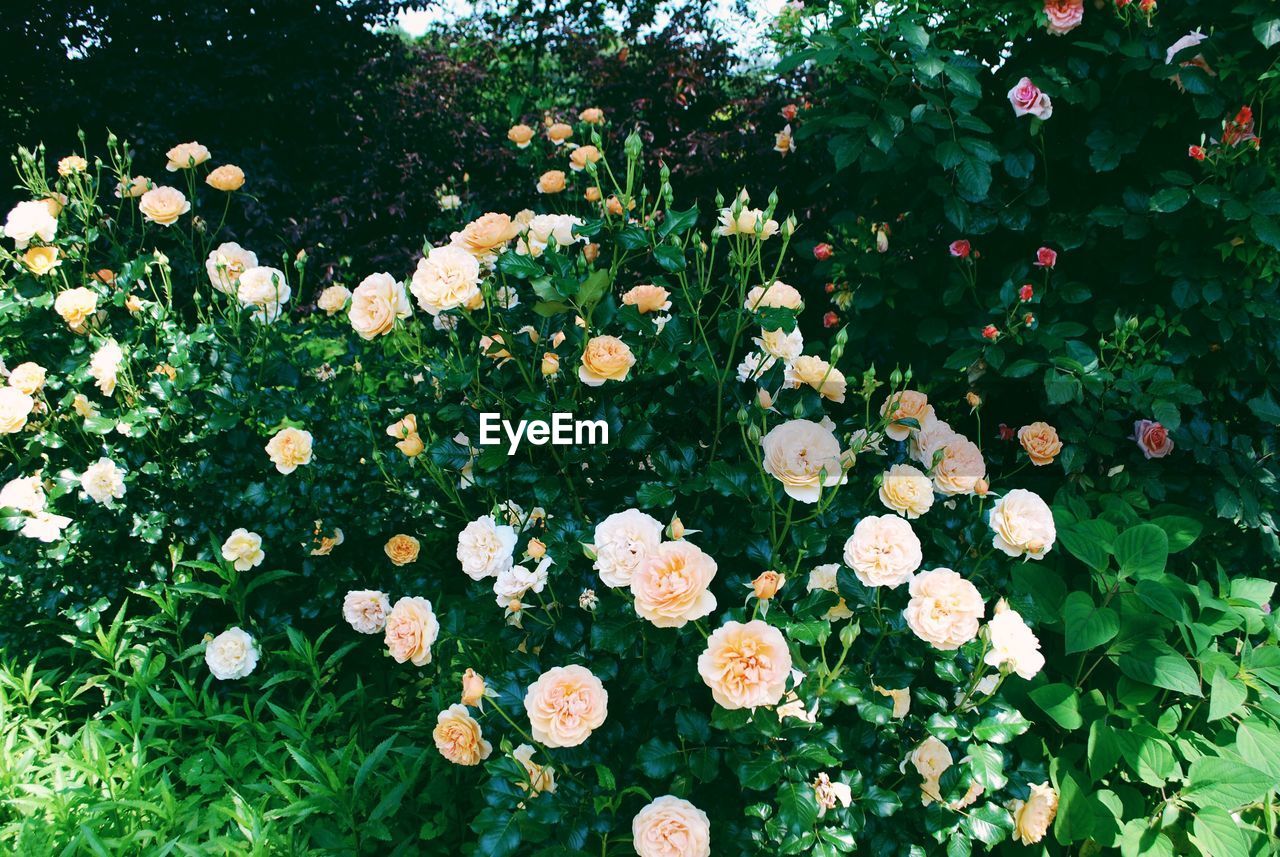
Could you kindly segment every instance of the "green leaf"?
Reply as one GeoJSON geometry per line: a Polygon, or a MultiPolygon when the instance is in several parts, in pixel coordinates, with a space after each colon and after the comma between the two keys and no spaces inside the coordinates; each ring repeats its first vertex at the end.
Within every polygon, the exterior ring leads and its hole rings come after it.
{"type": "Polygon", "coordinates": [[[682,765],[684,755],[674,743],[655,737],[641,745],[636,754],[636,760],[646,775],[655,779],[667,779],[682,765]]]}
{"type": "Polygon", "coordinates": [[[777,783],[782,775],[782,767],[780,761],[771,754],[767,756],[747,759],[736,767],[739,780],[744,789],[763,790],[777,783]]]}
{"type": "Polygon", "coordinates": [[[1136,681],[1198,697],[1202,695],[1198,676],[1186,658],[1163,642],[1154,640],[1136,645],[1119,659],[1119,667],[1123,673],[1136,681]]]}
{"type": "Polygon", "coordinates": [[[997,744],[1006,744],[1029,729],[1031,724],[1021,713],[1015,710],[1008,710],[999,712],[984,719],[974,726],[972,733],[974,739],[997,744]]]}
{"type": "Polygon", "coordinates": [[[1182,516],[1171,515],[1153,518],[1150,523],[1161,528],[1165,533],[1168,543],[1168,549],[1170,553],[1180,552],[1188,547],[1198,539],[1203,530],[1203,525],[1198,519],[1182,516]]]}
{"type": "Polygon", "coordinates": [[[1075,688],[1063,683],[1054,683],[1033,689],[1028,694],[1033,701],[1064,729],[1074,730],[1083,725],[1083,719],[1079,711],[1079,698],[1075,688]]]}
{"type": "Polygon", "coordinates": [[[1188,772],[1188,784],[1183,793],[1188,800],[1201,807],[1216,806],[1230,810],[1258,800],[1276,784],[1276,778],[1264,772],[1244,764],[1240,760],[1211,756],[1205,756],[1193,761],[1188,772]]]}
{"type": "Polygon", "coordinates": [[[1152,211],[1167,213],[1175,212],[1185,206],[1189,200],[1190,196],[1187,190],[1177,187],[1167,187],[1153,194],[1150,201],[1150,206],[1152,211]]]}
{"type": "Polygon", "coordinates": [[[578,289],[576,296],[579,305],[588,308],[594,306],[607,292],[610,286],[610,279],[609,270],[601,269],[593,272],[582,282],[578,289]]]}
{"type": "Polygon", "coordinates": [[[1219,670],[1214,676],[1211,686],[1208,720],[1212,722],[1234,714],[1245,704],[1248,696],[1248,691],[1244,684],[1236,678],[1228,676],[1224,670],[1219,670]]]}
{"type": "Polygon", "coordinates": [[[683,250],[678,246],[663,244],[654,249],[654,256],[659,265],[664,269],[671,272],[676,272],[682,270],[688,265],[683,250]]]}
{"type": "Polygon", "coordinates": [[[1269,49],[1280,42],[1280,18],[1260,21],[1254,23],[1252,31],[1255,36],[1264,47],[1269,49]]]}
{"type": "Polygon", "coordinates": [[[810,783],[785,782],[778,791],[778,819],[787,828],[795,833],[811,830],[817,819],[818,808],[813,787],[810,783]]]}
{"type": "Polygon", "coordinates": [[[1243,758],[1248,760],[1270,776],[1280,778],[1280,732],[1273,726],[1257,718],[1242,720],[1236,734],[1236,752],[1243,758]]]}
{"type": "Polygon", "coordinates": [[[1268,216],[1255,214],[1251,220],[1251,225],[1256,236],[1264,243],[1275,249],[1280,249],[1280,223],[1268,216]]]}
{"type": "Polygon", "coordinates": [[[1095,519],[1074,522],[1058,529],[1058,539],[1071,554],[1094,570],[1102,570],[1108,567],[1113,541],[1116,536],[1114,527],[1105,521],[1095,519]]]}
{"type": "Polygon", "coordinates": [[[1250,853],[1247,841],[1230,814],[1218,807],[1205,807],[1195,814],[1192,830],[1192,840],[1206,857],[1223,857],[1223,855],[1242,855],[1250,853]]]}
{"type": "Polygon", "coordinates": [[[1122,575],[1138,578],[1162,574],[1166,566],[1169,550],[1169,540],[1163,529],[1153,524],[1141,524],[1125,531],[1118,536],[1115,542],[1115,554],[1122,575]]]}
{"type": "Polygon", "coordinates": [[[1063,605],[1062,616],[1065,628],[1065,652],[1070,654],[1088,650],[1107,643],[1115,637],[1119,630],[1119,619],[1115,611],[1108,607],[1096,607],[1088,593],[1077,591],[1069,595],[1063,605]]]}
{"type": "Polygon", "coordinates": [[[523,255],[513,252],[509,252],[499,255],[497,263],[497,268],[501,273],[521,279],[542,277],[546,272],[540,263],[528,255],[523,255]]]}
{"type": "Polygon", "coordinates": [[[989,791],[995,791],[1004,787],[1008,780],[1004,773],[1004,755],[996,748],[987,744],[972,744],[963,761],[968,767],[973,780],[989,791]]]}
{"type": "Polygon", "coordinates": [[[695,205],[684,211],[672,209],[667,210],[663,221],[658,230],[658,234],[664,238],[672,234],[678,234],[691,228],[696,224],[698,216],[698,209],[695,205]]]}

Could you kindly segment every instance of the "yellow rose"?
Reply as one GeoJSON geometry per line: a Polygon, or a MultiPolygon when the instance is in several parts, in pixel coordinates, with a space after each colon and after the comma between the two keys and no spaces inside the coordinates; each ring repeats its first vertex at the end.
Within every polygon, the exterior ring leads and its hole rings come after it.
{"type": "Polygon", "coordinates": [[[139,205],[139,209],[146,219],[159,225],[167,227],[176,222],[180,216],[190,211],[190,204],[183,193],[175,188],[160,185],[148,191],[142,195],[139,205]]]}
{"type": "Polygon", "coordinates": [[[777,705],[783,697],[792,662],[785,638],[778,629],[759,619],[744,623],[728,621],[709,636],[706,649],[699,657],[697,665],[699,675],[710,689],[716,703],[727,709],[738,709],[777,705]]]}
{"type": "Polygon", "coordinates": [[[65,177],[84,172],[88,169],[88,162],[82,156],[76,155],[71,155],[60,159],[57,165],[57,170],[59,175],[65,177]]]}
{"type": "Polygon", "coordinates": [[[890,396],[883,405],[880,414],[890,422],[885,431],[890,438],[897,441],[905,440],[913,430],[909,425],[895,424],[895,420],[914,419],[922,427],[933,415],[933,408],[928,403],[927,397],[922,393],[910,390],[905,390],[890,396]]]}
{"type": "Polygon", "coordinates": [[[1022,427],[1018,432],[1018,438],[1023,448],[1028,454],[1033,464],[1039,466],[1050,464],[1061,451],[1063,446],[1054,427],[1044,422],[1038,421],[1022,427]]]}
{"type": "Polygon", "coordinates": [[[312,459],[313,438],[310,432],[290,427],[281,430],[272,437],[265,448],[271,460],[279,472],[286,475],[292,473],[300,466],[309,464],[312,459]]]}
{"type": "Polygon", "coordinates": [[[33,409],[35,404],[33,398],[14,387],[0,388],[0,434],[11,434],[19,432],[26,426],[28,417],[33,409]]]}
{"type": "Polygon", "coordinates": [[[97,294],[93,290],[83,287],[78,287],[60,292],[54,302],[54,309],[74,333],[83,333],[87,326],[88,321],[97,310],[97,294]]]}
{"type": "Polygon", "coordinates": [[[47,246],[32,246],[21,257],[24,266],[35,276],[45,276],[60,264],[58,248],[47,246]]]}
{"type": "Polygon", "coordinates": [[[573,131],[572,127],[564,123],[552,123],[547,130],[547,135],[553,144],[558,146],[562,145],[573,136],[573,131]]]}
{"type": "Polygon", "coordinates": [[[602,196],[599,186],[588,186],[584,192],[584,199],[590,203],[597,203],[601,200],[602,196]]]}
{"type": "Polygon", "coordinates": [[[13,369],[8,380],[9,386],[17,389],[28,396],[33,396],[43,387],[46,377],[46,369],[33,362],[24,362],[13,369]]]}
{"type": "Polygon", "coordinates": [[[86,419],[97,416],[98,412],[87,397],[82,394],[77,393],[74,398],[72,404],[73,410],[81,417],[86,419]]]}
{"type": "Polygon", "coordinates": [[[633,846],[639,857],[710,857],[710,823],[706,814],[689,801],[670,795],[662,795],[641,809],[632,822],[633,846]]]}
{"type": "Polygon", "coordinates": [[[717,571],[717,565],[713,559],[694,544],[684,541],[662,543],[633,574],[630,581],[636,613],[661,628],[677,628],[711,613],[716,607],[716,599],[708,588],[717,571]]]}
{"type": "Polygon", "coordinates": [[[166,166],[167,171],[174,172],[181,169],[187,169],[201,164],[209,160],[210,156],[209,150],[197,142],[193,141],[186,143],[180,144],[170,149],[167,153],[168,162],[166,166]]]}
{"type": "Polygon", "coordinates": [[[1014,818],[1014,839],[1025,845],[1038,844],[1046,834],[1057,813],[1059,797],[1057,793],[1047,781],[1040,784],[1031,784],[1027,801],[1013,800],[1008,807],[1014,818]]]}
{"type": "Polygon", "coordinates": [[[532,128],[524,124],[516,124],[511,127],[508,132],[508,140],[516,144],[517,148],[526,148],[530,145],[534,132],[532,128]]]}
{"type": "Polygon", "coordinates": [[[564,667],[554,667],[541,674],[525,693],[524,706],[531,725],[531,734],[534,740],[548,747],[575,747],[585,742],[592,732],[606,721],[608,710],[608,695],[601,682],[590,670],[577,664],[564,667]]]}
{"type": "Polygon", "coordinates": [[[554,377],[559,373],[560,356],[552,352],[545,352],[542,358],[541,365],[542,374],[547,377],[554,377]]]}
{"type": "Polygon", "coordinates": [[[384,544],[384,552],[395,566],[403,566],[414,562],[418,557],[420,549],[420,540],[406,534],[396,534],[384,544]]]}
{"type": "Polygon", "coordinates": [[[787,365],[784,376],[784,385],[793,388],[806,385],[817,391],[821,397],[837,403],[844,403],[847,387],[847,382],[844,374],[819,357],[810,355],[801,355],[787,365]]]}
{"type": "Polygon", "coordinates": [[[565,172],[558,170],[549,170],[541,175],[537,184],[537,192],[545,194],[553,194],[562,192],[565,188],[566,184],[565,172]]]}
{"type": "Polygon", "coordinates": [[[390,654],[397,663],[409,662],[416,666],[424,666],[432,661],[431,647],[439,636],[439,624],[429,600],[419,597],[403,597],[396,602],[386,620],[384,641],[390,654]]]}
{"type": "Polygon", "coordinates": [[[586,385],[594,387],[603,385],[606,380],[624,381],[635,362],[635,358],[629,346],[619,338],[607,335],[592,337],[584,350],[579,371],[579,379],[586,385]]]}
{"type": "Polygon", "coordinates": [[[432,733],[436,747],[444,758],[455,764],[467,766],[474,766],[490,756],[493,746],[483,738],[480,724],[470,714],[464,704],[453,704],[438,715],[437,724],[432,733]]]}
{"type": "Polygon", "coordinates": [[[573,150],[570,154],[570,166],[573,171],[578,172],[583,170],[590,164],[594,164],[600,160],[601,154],[597,147],[593,145],[583,145],[573,150]]]}
{"type": "Polygon", "coordinates": [[[480,259],[486,259],[494,255],[519,234],[520,226],[507,214],[490,212],[469,223],[459,232],[452,233],[451,241],[454,246],[460,247],[480,259]]]}
{"type": "Polygon", "coordinates": [[[221,191],[229,192],[237,190],[245,184],[245,175],[242,169],[238,166],[227,164],[218,167],[209,173],[206,179],[206,184],[215,189],[221,191]]]}
{"type": "Polygon", "coordinates": [[[622,300],[624,305],[635,306],[640,315],[652,312],[665,312],[671,308],[670,294],[668,290],[659,286],[646,284],[634,286],[623,295],[622,300]]]}
{"type": "Polygon", "coordinates": [[[415,457],[424,450],[424,444],[417,430],[417,424],[416,415],[410,414],[385,429],[388,436],[399,439],[395,446],[407,457],[415,457]]]}
{"type": "Polygon", "coordinates": [[[552,793],[556,792],[555,772],[553,767],[549,765],[541,765],[532,761],[534,749],[531,745],[522,743],[512,751],[512,756],[524,767],[527,777],[527,781],[518,784],[534,797],[543,792],[552,793]]]}
{"type": "Polygon", "coordinates": [[[604,120],[604,114],[601,108],[595,107],[585,109],[579,114],[579,118],[583,123],[596,125],[602,124],[604,120]]]}
{"type": "Polygon", "coordinates": [[[874,689],[881,695],[892,698],[892,717],[899,719],[903,718],[909,713],[911,702],[909,688],[889,689],[874,685],[874,689]]]}

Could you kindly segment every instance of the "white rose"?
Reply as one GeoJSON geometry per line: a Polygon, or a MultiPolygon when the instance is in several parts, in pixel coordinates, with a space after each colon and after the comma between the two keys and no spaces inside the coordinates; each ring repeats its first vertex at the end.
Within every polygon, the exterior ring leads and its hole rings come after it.
{"type": "Polygon", "coordinates": [[[975,586],[951,569],[939,568],[917,574],[909,584],[910,600],[904,614],[909,627],[919,638],[941,650],[954,650],[976,637],[985,609],[981,596],[975,586]]]}
{"type": "Polygon", "coordinates": [[[33,238],[39,238],[46,243],[52,242],[56,234],[57,222],[44,201],[25,201],[17,204],[8,214],[4,228],[4,235],[14,240],[16,249],[25,249],[33,238]]]}
{"type": "Polygon", "coordinates": [[[1033,679],[1045,665],[1045,659],[1040,650],[1040,642],[1018,612],[1011,609],[1002,598],[997,602],[993,617],[986,627],[991,647],[983,659],[987,665],[1011,671],[1028,680],[1033,679]]]}
{"type": "Polygon", "coordinates": [[[762,438],[764,469],[781,482],[789,496],[802,502],[813,503],[819,499],[822,488],[842,484],[847,480],[842,467],[839,443],[831,430],[823,425],[807,420],[791,420],[775,427],[762,438]]]}
{"type": "Polygon", "coordinates": [[[347,592],[343,602],[343,617],[354,630],[363,634],[377,634],[385,628],[387,616],[391,609],[389,600],[385,593],[377,590],[354,590],[347,592]]]}
{"type": "Polygon", "coordinates": [[[110,506],[113,499],[122,499],[126,491],[122,470],[112,461],[106,458],[101,458],[96,462],[89,466],[80,477],[80,484],[86,495],[96,502],[110,506]]]}
{"type": "Polygon", "coordinates": [[[291,298],[291,289],[282,270],[266,266],[249,267],[240,275],[236,293],[238,299],[243,306],[253,310],[252,316],[255,321],[267,323],[276,321],[282,314],[284,305],[291,298]]]}
{"type": "Polygon", "coordinates": [[[545,558],[532,570],[522,566],[512,565],[498,572],[493,588],[498,606],[506,608],[514,601],[518,601],[528,592],[541,593],[548,579],[548,569],[551,563],[550,558],[545,558]]]}
{"type": "Polygon", "coordinates": [[[558,247],[567,247],[576,242],[587,242],[587,236],[573,235],[573,227],[584,223],[579,217],[569,215],[544,214],[534,216],[528,223],[525,233],[517,242],[517,252],[523,255],[540,256],[553,240],[558,247]]]}
{"type": "Polygon", "coordinates": [[[922,550],[920,541],[907,521],[894,515],[864,517],[856,526],[844,547],[844,560],[846,565],[853,569],[861,582],[868,587],[884,586],[892,589],[909,581],[922,562],[922,550]]]}
{"type": "Polygon", "coordinates": [[[13,434],[19,432],[26,426],[28,418],[35,405],[35,399],[14,387],[7,387],[0,388],[0,434],[13,434]]]}
{"type": "Polygon", "coordinates": [[[471,579],[479,581],[487,577],[495,577],[502,571],[511,566],[517,538],[514,528],[506,525],[497,525],[492,515],[485,515],[468,524],[459,535],[456,555],[464,571],[471,579]]]}
{"type": "Polygon", "coordinates": [[[211,673],[220,680],[232,680],[244,678],[253,672],[258,662],[259,654],[257,646],[252,636],[238,627],[233,627],[218,635],[206,645],[205,659],[211,673]]]}
{"type": "Polygon", "coordinates": [[[594,534],[595,569],[604,583],[611,588],[628,587],[634,573],[651,556],[655,553],[662,539],[662,524],[652,517],[636,509],[630,509],[612,514],[596,526],[594,534]]]}
{"type": "Polygon", "coordinates": [[[1051,510],[1044,500],[1034,493],[1023,489],[1013,489],[995,502],[990,515],[990,525],[994,533],[992,545],[1012,557],[1025,556],[1030,559],[1040,560],[1051,549],[1056,539],[1056,529],[1051,510]]]}
{"type": "Polygon", "coordinates": [[[22,528],[21,533],[24,537],[33,538],[46,543],[54,542],[61,537],[61,531],[72,523],[70,518],[42,511],[38,511],[33,517],[27,519],[22,528]]]}
{"type": "Polygon", "coordinates": [[[27,477],[21,477],[11,480],[0,489],[0,508],[9,508],[34,514],[45,510],[46,496],[42,481],[38,475],[27,477]]]}
{"type": "Polygon", "coordinates": [[[91,356],[89,371],[90,376],[95,378],[95,386],[105,395],[110,396],[114,394],[117,383],[119,369],[124,359],[123,351],[115,340],[109,340],[91,356]]]}
{"type": "Polygon", "coordinates": [[[411,280],[409,287],[419,306],[433,316],[437,316],[442,312],[458,308],[473,310],[481,308],[484,302],[479,286],[481,279],[481,266],[476,256],[459,246],[451,245],[430,250],[427,256],[420,260],[411,280]]]}

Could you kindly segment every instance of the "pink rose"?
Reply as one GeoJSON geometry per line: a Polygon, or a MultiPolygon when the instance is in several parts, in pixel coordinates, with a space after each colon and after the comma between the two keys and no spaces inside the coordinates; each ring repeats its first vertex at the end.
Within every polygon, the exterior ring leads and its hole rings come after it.
{"type": "Polygon", "coordinates": [[[1162,458],[1168,455],[1175,447],[1174,441],[1169,437],[1167,429],[1159,422],[1143,419],[1135,422],[1133,438],[1147,459],[1162,458]]]}
{"type": "Polygon", "coordinates": [[[1016,116],[1032,115],[1042,120],[1046,120],[1052,116],[1052,104],[1051,99],[1032,83],[1029,77],[1023,77],[1018,82],[1007,94],[1016,116]]]}
{"type": "Polygon", "coordinates": [[[814,247],[813,254],[818,261],[825,261],[831,258],[833,254],[833,246],[827,243],[819,243],[814,247]]]}
{"type": "Polygon", "coordinates": [[[951,256],[957,258],[964,259],[969,257],[971,253],[971,243],[967,240],[962,239],[952,242],[949,246],[949,251],[951,256]]]}
{"type": "Polygon", "coordinates": [[[1048,32],[1057,35],[1062,35],[1078,27],[1082,22],[1084,14],[1084,5],[1083,0],[1045,0],[1044,12],[1048,20],[1048,32]]]}
{"type": "Polygon", "coordinates": [[[1057,252],[1050,248],[1041,246],[1037,251],[1035,265],[1039,267],[1052,269],[1056,266],[1057,252]]]}

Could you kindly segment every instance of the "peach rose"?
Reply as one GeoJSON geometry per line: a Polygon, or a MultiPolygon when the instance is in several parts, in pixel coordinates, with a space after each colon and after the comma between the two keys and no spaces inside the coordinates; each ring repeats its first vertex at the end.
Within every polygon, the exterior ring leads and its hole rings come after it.
{"type": "Polygon", "coordinates": [[[460,231],[451,234],[451,244],[465,250],[482,261],[486,261],[491,258],[519,234],[521,226],[512,220],[511,216],[501,213],[490,212],[469,223],[460,231]]]}
{"type": "Polygon", "coordinates": [[[483,738],[480,724],[470,714],[465,705],[455,703],[438,715],[437,724],[432,733],[435,744],[443,757],[452,763],[465,766],[474,766],[491,756],[492,745],[483,738]]]}
{"type": "Polygon", "coordinates": [[[20,432],[26,425],[30,414],[35,406],[35,402],[33,398],[14,387],[2,387],[0,391],[0,434],[12,434],[20,432]]]}
{"type": "Polygon", "coordinates": [[[639,857],[710,857],[710,823],[706,814],[690,802],[668,794],[658,797],[641,809],[632,820],[632,844],[639,857]]]}
{"type": "Polygon", "coordinates": [[[744,624],[734,621],[727,622],[709,636],[706,649],[698,658],[698,673],[711,690],[716,703],[727,709],[752,708],[777,705],[782,699],[792,663],[786,640],[778,629],[761,620],[753,620],[744,624]]]}
{"type": "Polygon", "coordinates": [[[533,129],[527,125],[523,124],[515,124],[509,130],[507,136],[508,140],[513,143],[519,148],[527,148],[530,144],[534,134],[533,129]]]}
{"type": "Polygon", "coordinates": [[[166,227],[170,226],[177,221],[179,217],[190,211],[191,206],[183,193],[175,188],[164,186],[159,186],[147,191],[140,199],[139,210],[147,220],[166,227]]]}
{"type": "Polygon", "coordinates": [[[910,710],[911,700],[909,688],[888,689],[875,685],[874,688],[880,695],[888,697],[892,700],[892,717],[899,719],[906,717],[910,710]]]}
{"type": "Polygon", "coordinates": [[[780,482],[788,496],[805,503],[818,502],[822,488],[841,484],[847,480],[843,470],[839,444],[831,430],[824,425],[807,420],[790,420],[773,428],[762,439],[764,469],[780,482]]]}
{"type": "Polygon", "coordinates": [[[596,387],[603,385],[606,380],[625,381],[631,368],[635,362],[635,358],[629,346],[621,339],[608,335],[600,335],[590,339],[582,355],[578,378],[586,385],[596,387]]]}
{"type": "Polygon", "coordinates": [[[837,403],[844,403],[846,394],[847,384],[845,375],[820,357],[809,355],[801,355],[787,365],[784,374],[784,386],[794,389],[803,385],[810,387],[819,393],[821,397],[837,403]]]}
{"type": "Polygon", "coordinates": [[[599,187],[593,185],[586,188],[584,192],[584,200],[590,203],[597,203],[603,198],[599,187]]]}
{"type": "Polygon", "coordinates": [[[911,390],[905,390],[891,395],[881,407],[880,415],[890,421],[884,432],[895,441],[906,440],[916,428],[895,422],[901,420],[913,418],[921,428],[934,414],[934,410],[923,393],[911,390]]]}
{"type": "Polygon", "coordinates": [[[524,706],[531,725],[531,733],[534,740],[548,747],[575,747],[585,742],[592,732],[605,722],[608,711],[608,695],[600,680],[585,667],[576,664],[564,667],[554,667],[546,671],[528,688],[524,700],[524,706]]]}
{"type": "Polygon", "coordinates": [[[601,154],[597,147],[593,145],[583,145],[573,150],[570,154],[570,167],[573,171],[578,172],[582,171],[590,164],[594,164],[600,160],[601,154]]]}
{"type": "Polygon", "coordinates": [[[62,263],[59,257],[59,251],[56,247],[46,246],[34,246],[28,248],[21,257],[22,264],[35,276],[46,276],[62,263]]]}
{"type": "Polygon", "coordinates": [[[8,385],[29,396],[34,396],[44,385],[47,374],[46,370],[38,364],[30,361],[18,365],[11,372],[8,379],[8,385]]]}
{"type": "Polygon", "coordinates": [[[93,290],[83,287],[78,287],[62,291],[57,296],[54,302],[54,309],[73,332],[83,333],[87,327],[88,321],[96,312],[98,296],[93,290]]]}
{"type": "Polygon", "coordinates": [[[573,131],[572,127],[564,123],[553,123],[547,129],[547,135],[550,141],[556,146],[560,146],[567,142],[573,135],[573,131]]]}
{"type": "Polygon", "coordinates": [[[403,284],[398,282],[389,273],[376,273],[365,278],[352,293],[348,316],[353,328],[361,338],[368,340],[390,332],[398,319],[406,318],[412,315],[412,308],[403,284]]]}
{"type": "Polygon", "coordinates": [[[658,627],[677,628],[711,613],[716,607],[716,598],[707,588],[717,572],[717,565],[713,559],[694,544],[686,541],[662,543],[633,574],[630,584],[636,613],[658,627]]]}
{"type": "Polygon", "coordinates": [[[1019,429],[1017,436],[1023,449],[1027,452],[1033,464],[1039,466],[1050,464],[1061,451],[1063,446],[1054,427],[1044,422],[1036,421],[1019,429]]]}
{"type": "Polygon", "coordinates": [[[1027,801],[1015,799],[1008,804],[1008,808],[1013,816],[1014,824],[1014,839],[1024,845],[1036,844],[1042,841],[1054,819],[1058,810],[1059,796],[1047,781],[1040,784],[1031,784],[1027,801]]]}
{"type": "Polygon", "coordinates": [[[385,429],[388,436],[399,439],[395,445],[405,456],[412,458],[422,453],[426,447],[418,432],[416,415],[410,414],[385,429]]]}
{"type": "Polygon", "coordinates": [[[431,647],[439,636],[439,624],[429,601],[420,597],[403,597],[395,603],[386,619],[384,641],[392,657],[399,663],[409,662],[416,666],[424,666],[432,661],[431,647]]]}
{"type": "Polygon", "coordinates": [[[486,684],[484,678],[469,667],[463,675],[461,701],[463,705],[475,707],[481,703],[486,693],[486,684]]]}
{"type": "Polygon", "coordinates": [[[844,547],[844,563],[854,570],[859,580],[867,587],[883,586],[893,589],[909,581],[922,562],[921,543],[908,522],[900,517],[887,515],[866,517],[859,521],[844,547]]]}
{"type": "Polygon", "coordinates": [[[986,472],[985,460],[976,444],[956,434],[942,449],[943,455],[934,468],[933,479],[935,487],[940,493],[950,496],[975,493],[979,481],[985,478],[986,472]]]}
{"type": "Polygon", "coordinates": [[[603,123],[604,119],[604,115],[603,110],[597,107],[583,109],[579,115],[579,120],[587,124],[597,125],[603,123]]]}
{"type": "Polygon", "coordinates": [[[1025,556],[1030,559],[1042,559],[1056,541],[1056,529],[1051,510],[1042,498],[1030,491],[1023,489],[1013,489],[996,501],[991,510],[989,522],[994,533],[993,546],[1012,557],[1025,556]]]}
{"type": "Polygon", "coordinates": [[[909,627],[919,638],[940,650],[954,650],[976,637],[985,610],[981,595],[973,584],[951,569],[939,568],[917,574],[909,584],[910,600],[904,614],[909,627]]]}
{"type": "Polygon", "coordinates": [[[79,155],[69,155],[59,160],[57,166],[57,171],[60,176],[66,177],[85,172],[88,168],[88,163],[86,159],[79,155]]]}
{"type": "Polygon", "coordinates": [[[152,186],[151,180],[144,176],[135,176],[131,178],[124,178],[119,181],[114,193],[117,198],[138,198],[147,192],[152,186]]]}
{"type": "Polygon", "coordinates": [[[560,360],[559,355],[552,352],[547,352],[543,354],[541,362],[541,368],[542,374],[546,377],[555,377],[559,372],[560,360]]]}
{"type": "Polygon", "coordinates": [[[418,539],[406,534],[395,534],[384,544],[384,552],[395,566],[405,566],[417,560],[420,549],[420,543],[418,539]]]}
{"type": "Polygon", "coordinates": [[[667,289],[659,286],[646,284],[634,286],[622,296],[622,304],[634,306],[641,315],[652,312],[665,312],[671,308],[670,294],[667,289]]]}
{"type": "Polygon", "coordinates": [[[550,170],[543,173],[539,179],[536,188],[539,193],[548,194],[555,194],[564,191],[566,184],[566,177],[564,172],[559,170],[550,170]]]}
{"type": "Polygon", "coordinates": [[[766,570],[756,577],[751,584],[755,597],[762,601],[771,600],[784,585],[786,577],[773,570],[766,570]]]}
{"type": "Polygon", "coordinates": [[[783,308],[795,310],[800,310],[803,306],[803,299],[799,291],[791,285],[776,279],[770,286],[755,286],[748,293],[744,302],[744,308],[752,311],[765,308],[783,308]]]}
{"type": "Polygon", "coordinates": [[[879,498],[886,507],[910,519],[919,518],[931,508],[934,498],[933,484],[929,477],[915,467],[905,463],[892,466],[883,476],[879,493],[879,498]]]}
{"type": "Polygon", "coordinates": [[[218,167],[209,173],[206,179],[206,184],[216,190],[230,192],[240,189],[245,184],[245,175],[242,169],[238,166],[227,164],[218,167]]]}
{"type": "Polygon", "coordinates": [[[194,141],[173,146],[167,153],[168,162],[165,169],[170,172],[175,172],[181,169],[188,169],[204,163],[209,160],[211,154],[207,148],[197,142],[194,141]]]}
{"type": "Polygon", "coordinates": [[[1078,27],[1082,22],[1084,14],[1084,0],[1045,0],[1044,11],[1047,18],[1047,28],[1049,33],[1057,35],[1063,35],[1078,27]]]}
{"type": "Polygon", "coordinates": [[[265,448],[267,453],[279,472],[286,475],[295,471],[297,467],[309,464],[312,459],[313,438],[310,432],[291,427],[287,427],[274,434],[265,448]]]}
{"type": "Polygon", "coordinates": [[[350,290],[341,285],[331,285],[323,290],[317,299],[317,307],[325,312],[327,316],[332,316],[342,311],[345,307],[352,294],[350,290]]]}

